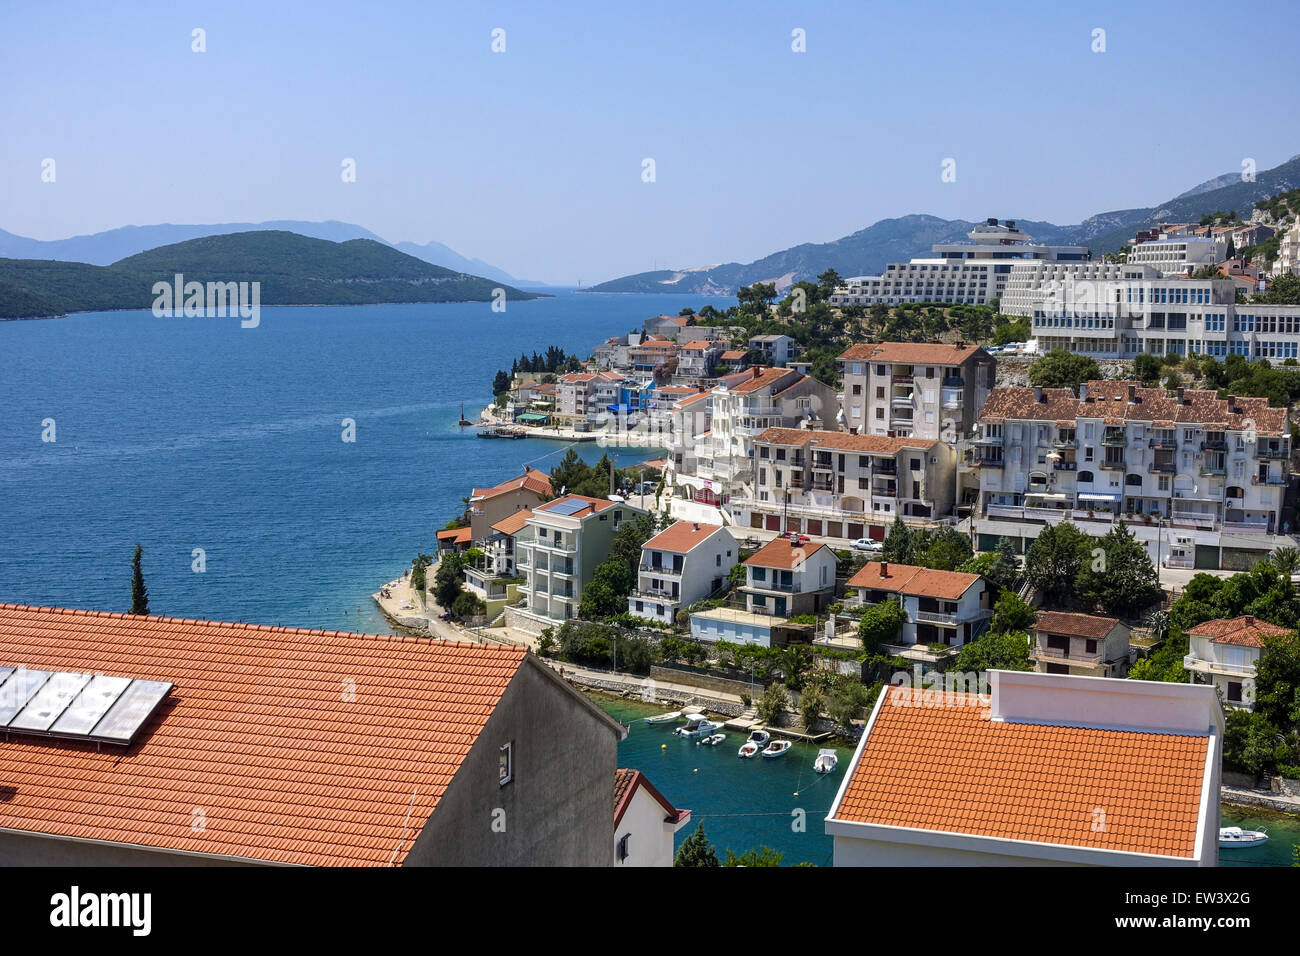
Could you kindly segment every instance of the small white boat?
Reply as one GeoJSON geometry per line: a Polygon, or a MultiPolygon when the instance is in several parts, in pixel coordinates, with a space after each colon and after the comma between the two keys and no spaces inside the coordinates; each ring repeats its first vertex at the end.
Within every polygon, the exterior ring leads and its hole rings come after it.
{"type": "Polygon", "coordinates": [[[718,733],[697,740],[697,745],[702,745],[717,746],[726,740],[726,733],[718,733]]]}
{"type": "Polygon", "coordinates": [[[685,725],[674,730],[675,734],[690,738],[709,735],[723,725],[710,720],[703,715],[694,715],[689,717],[685,725]]]}
{"type": "Polygon", "coordinates": [[[824,774],[832,772],[836,768],[838,761],[838,756],[835,750],[831,749],[820,749],[814,763],[814,770],[818,773],[824,774]]]}
{"type": "Polygon", "coordinates": [[[762,730],[752,730],[749,735],[746,741],[738,751],[738,755],[742,758],[749,758],[754,756],[761,752],[768,742],[770,738],[770,734],[766,731],[762,730]]]}
{"type": "Polygon", "coordinates": [[[1267,832],[1263,830],[1245,830],[1239,827],[1220,827],[1219,834],[1219,848],[1241,848],[1261,845],[1268,840],[1267,832]]]}
{"type": "Polygon", "coordinates": [[[645,722],[652,724],[656,724],[669,723],[676,720],[682,716],[682,711],[678,710],[644,718],[645,722]]]}
{"type": "Polygon", "coordinates": [[[791,748],[792,744],[789,740],[779,739],[770,742],[767,748],[762,751],[762,757],[771,758],[782,756],[791,748]]]}

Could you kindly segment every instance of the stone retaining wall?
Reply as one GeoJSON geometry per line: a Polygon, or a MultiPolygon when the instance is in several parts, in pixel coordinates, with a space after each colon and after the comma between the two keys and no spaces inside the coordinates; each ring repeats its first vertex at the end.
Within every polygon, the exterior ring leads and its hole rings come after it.
{"type": "Polygon", "coordinates": [[[652,680],[690,685],[722,693],[750,696],[761,693],[762,685],[757,682],[751,686],[749,682],[702,674],[692,670],[679,669],[656,665],[651,665],[650,676],[652,680]]]}
{"type": "Polygon", "coordinates": [[[1300,813],[1300,798],[1269,794],[1255,790],[1228,786],[1222,786],[1220,798],[1222,802],[1239,805],[1256,806],[1280,812],[1292,814],[1300,813]]]}
{"type": "Polygon", "coordinates": [[[522,613],[521,608],[511,606],[504,609],[504,626],[520,630],[533,636],[540,637],[543,630],[548,626],[532,616],[522,613]]]}

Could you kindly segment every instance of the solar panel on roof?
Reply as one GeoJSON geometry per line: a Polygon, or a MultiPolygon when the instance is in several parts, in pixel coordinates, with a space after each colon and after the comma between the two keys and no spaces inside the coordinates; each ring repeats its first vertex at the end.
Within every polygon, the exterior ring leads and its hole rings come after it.
{"type": "Polygon", "coordinates": [[[10,722],[28,703],[31,698],[52,675],[52,672],[19,668],[12,672],[0,689],[0,726],[7,726],[10,722]]]}
{"type": "Polygon", "coordinates": [[[55,672],[0,666],[0,731],[75,738],[128,745],[173,687],[172,683],[89,673],[55,672]]]}
{"type": "Polygon", "coordinates": [[[123,691],[104,717],[96,726],[90,736],[118,743],[128,743],[172,688],[171,683],[159,681],[134,680],[128,688],[123,691]]]}
{"type": "Polygon", "coordinates": [[[591,507],[590,503],[585,501],[574,499],[559,502],[555,507],[548,509],[554,514],[564,516],[571,516],[582,510],[591,507]]]}
{"type": "Polygon", "coordinates": [[[127,687],[132,683],[131,679],[106,675],[97,675],[91,680],[50,729],[55,734],[89,734],[127,687]]]}
{"type": "Polygon", "coordinates": [[[13,730],[24,730],[47,731],[89,681],[91,675],[60,672],[52,675],[31,698],[26,707],[10,721],[9,728],[13,730]]]}

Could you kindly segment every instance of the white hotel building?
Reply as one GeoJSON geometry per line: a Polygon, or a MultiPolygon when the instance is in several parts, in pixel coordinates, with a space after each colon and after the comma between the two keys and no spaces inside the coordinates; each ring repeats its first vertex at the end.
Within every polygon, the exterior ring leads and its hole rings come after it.
{"type": "Polygon", "coordinates": [[[882,275],[849,278],[830,298],[831,305],[893,305],[910,302],[958,303],[984,305],[1001,297],[1014,266],[1024,261],[1079,262],[1090,260],[1090,254],[1086,246],[1039,246],[1011,220],[990,219],[967,234],[971,242],[940,243],[932,247],[933,257],[912,259],[909,263],[890,263],[882,275]]]}

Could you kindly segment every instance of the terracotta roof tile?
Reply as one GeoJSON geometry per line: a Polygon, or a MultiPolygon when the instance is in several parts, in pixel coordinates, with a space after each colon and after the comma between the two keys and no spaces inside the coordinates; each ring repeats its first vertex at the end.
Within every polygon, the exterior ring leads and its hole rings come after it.
{"type": "Polygon", "coordinates": [[[508,535],[513,536],[525,527],[527,519],[532,513],[532,509],[520,509],[491,526],[492,530],[508,535]]]}
{"type": "Polygon", "coordinates": [[[139,845],[169,850],[314,865],[399,865],[526,657],[523,648],[2,604],[0,608],[0,661],[29,667],[170,681],[176,686],[128,749],[13,734],[0,747],[0,775],[7,792],[0,804],[0,828],[139,845]],[[196,808],[204,812],[205,829],[190,826],[196,808]],[[346,699],[347,681],[355,681],[355,699],[346,699]]]}
{"type": "Polygon", "coordinates": [[[787,369],[753,366],[750,370],[737,376],[729,376],[721,381],[730,392],[737,394],[746,394],[760,389],[769,388],[777,384],[787,376],[792,376],[790,385],[803,377],[787,369]]]}
{"type": "Polygon", "coordinates": [[[824,542],[801,541],[796,544],[786,537],[777,537],[765,545],[743,563],[748,566],[794,570],[801,566],[807,559],[823,548],[830,549],[824,542]]]}
{"type": "Polygon", "coordinates": [[[551,495],[551,485],[549,476],[539,470],[528,468],[524,473],[490,488],[482,489],[474,488],[470,497],[487,499],[519,490],[527,490],[539,495],[551,495]]]}
{"type": "Polygon", "coordinates": [[[881,704],[840,803],[836,820],[1188,858],[1195,856],[1200,797],[1209,743],[1208,736],[1118,730],[991,720],[974,695],[954,694],[949,706],[907,706],[911,689],[892,686],[881,704]],[[1095,827],[1095,808],[1104,808],[1106,827],[1095,827]]]}
{"type": "Polygon", "coordinates": [[[980,575],[953,571],[943,571],[889,562],[870,562],[864,566],[848,580],[846,586],[954,601],[960,599],[969,589],[980,581],[980,575]]]}
{"type": "Polygon", "coordinates": [[[682,554],[686,554],[723,529],[721,525],[678,521],[644,543],[643,550],[659,550],[682,554]]]}
{"type": "Polygon", "coordinates": [[[980,347],[965,345],[961,346],[930,343],[881,342],[877,343],[861,343],[851,346],[840,355],[840,359],[923,365],[960,366],[976,355],[987,360],[993,358],[980,347]]]}
{"type": "Polygon", "coordinates": [[[1036,614],[1035,629],[1040,631],[1067,636],[1074,636],[1092,639],[1104,639],[1119,623],[1118,619],[1081,613],[1046,611],[1041,611],[1036,614]]]}
{"type": "Polygon", "coordinates": [[[1274,636],[1281,636],[1291,633],[1291,629],[1271,624],[1248,615],[1226,620],[1213,620],[1204,622],[1186,630],[1187,635],[1206,637],[1213,643],[1219,643],[1260,648],[1264,647],[1263,637],[1274,636]]]}
{"type": "Polygon", "coordinates": [[[603,511],[613,506],[615,502],[609,500],[573,494],[568,494],[561,498],[539,505],[534,509],[535,513],[547,512],[552,511],[563,502],[570,501],[585,501],[591,506],[563,516],[564,517],[584,518],[603,511]]]}
{"type": "Polygon", "coordinates": [[[875,435],[856,435],[844,432],[780,428],[773,427],[763,431],[754,441],[761,443],[803,446],[815,441],[817,450],[830,450],[867,453],[894,454],[904,449],[927,450],[938,444],[938,439],[900,438],[875,435]]]}

